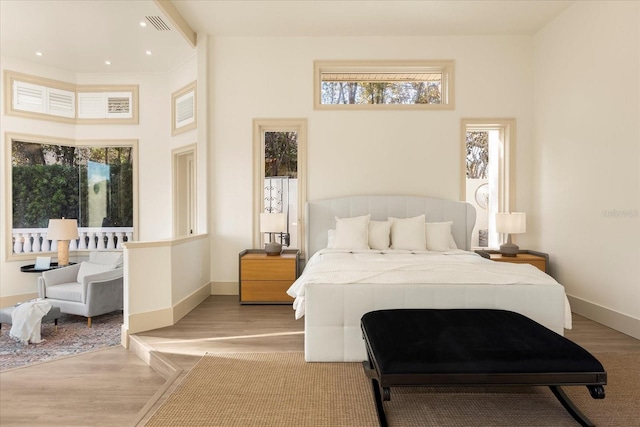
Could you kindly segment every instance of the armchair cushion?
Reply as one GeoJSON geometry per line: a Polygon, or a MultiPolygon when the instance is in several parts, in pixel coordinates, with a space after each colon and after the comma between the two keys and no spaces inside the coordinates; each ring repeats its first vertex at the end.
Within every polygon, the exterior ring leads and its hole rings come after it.
{"type": "Polygon", "coordinates": [[[54,286],[50,286],[46,288],[46,299],[56,299],[69,301],[73,301],[83,303],[85,302],[83,288],[82,284],[73,282],[69,283],[59,284],[54,286]]]}
{"type": "Polygon", "coordinates": [[[97,274],[106,272],[112,270],[114,270],[117,266],[113,264],[103,264],[90,262],[82,262],[78,271],[76,281],[83,284],[85,276],[91,276],[97,274]]]}

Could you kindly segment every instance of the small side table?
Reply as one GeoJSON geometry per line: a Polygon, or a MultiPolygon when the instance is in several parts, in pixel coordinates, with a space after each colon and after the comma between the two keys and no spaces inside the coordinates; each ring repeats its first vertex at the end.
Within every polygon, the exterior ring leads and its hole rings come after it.
{"type": "Polygon", "coordinates": [[[241,304],[291,304],[294,300],[285,292],[297,278],[300,251],[296,249],[285,249],[279,256],[267,256],[265,250],[250,249],[242,251],[239,255],[239,298],[241,304]]]}
{"type": "MultiPolygon", "coordinates": [[[[49,268],[45,269],[36,269],[34,264],[25,265],[20,267],[20,271],[22,272],[33,273],[41,273],[45,271],[54,270],[52,269],[63,268],[67,266],[58,266],[58,262],[52,262],[49,268]]],[[[77,263],[75,263],[71,262],[67,265],[73,265],[77,263]]]]}
{"type": "Polygon", "coordinates": [[[531,264],[547,274],[549,263],[549,255],[545,253],[529,250],[520,250],[518,254],[514,257],[507,257],[502,255],[499,251],[491,250],[476,250],[475,252],[485,258],[491,259],[492,261],[525,264],[531,264]]]}

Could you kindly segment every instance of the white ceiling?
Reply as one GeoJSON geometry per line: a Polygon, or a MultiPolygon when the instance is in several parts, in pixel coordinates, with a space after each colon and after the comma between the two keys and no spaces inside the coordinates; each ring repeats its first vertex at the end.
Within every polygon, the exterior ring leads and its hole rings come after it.
{"type": "MultiPolygon", "coordinates": [[[[574,1],[480,0],[439,1],[423,0],[355,0],[351,1],[317,0],[173,0],[175,6],[195,31],[215,36],[249,36],[266,37],[289,36],[387,36],[474,35],[532,35],[571,5],[574,1]]],[[[79,73],[150,73],[167,72],[193,55],[194,51],[152,0],[0,0],[0,48],[2,55],[40,63],[79,73]],[[159,31],[151,25],[143,29],[139,24],[147,16],[160,16],[171,30],[159,31]],[[35,51],[42,51],[44,56],[36,57],[35,51]],[[146,55],[144,50],[152,50],[153,56],[146,55]],[[104,60],[111,60],[112,66],[105,65],[104,60]]]]}

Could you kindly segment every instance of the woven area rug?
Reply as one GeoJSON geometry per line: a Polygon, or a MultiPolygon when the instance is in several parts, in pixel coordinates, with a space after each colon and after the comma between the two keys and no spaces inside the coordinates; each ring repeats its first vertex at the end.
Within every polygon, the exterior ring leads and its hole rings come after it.
{"type": "Polygon", "coordinates": [[[89,351],[119,345],[121,341],[121,326],[123,322],[122,312],[116,312],[108,314],[92,317],[92,328],[87,328],[87,321],[86,317],[62,314],[58,322],[58,330],[55,332],[54,322],[44,322],[41,327],[41,338],[46,341],[36,344],[23,345],[10,337],[10,331],[11,325],[2,324],[0,339],[0,371],[24,366],[36,363],[54,360],[66,356],[75,355],[89,351]]]}
{"type": "MultiPolygon", "coordinates": [[[[360,363],[306,363],[302,353],[242,353],[238,354],[208,354],[203,357],[174,391],[150,418],[146,425],[150,427],[199,426],[332,426],[374,427],[378,425],[370,384],[360,363]]],[[[500,388],[394,388],[385,407],[390,426],[577,426],[575,422],[546,387],[500,388]]],[[[585,386],[565,387],[567,393],[584,413],[598,426],[640,426],[640,354],[609,354],[596,355],[609,373],[605,400],[592,400],[585,386]]]]}

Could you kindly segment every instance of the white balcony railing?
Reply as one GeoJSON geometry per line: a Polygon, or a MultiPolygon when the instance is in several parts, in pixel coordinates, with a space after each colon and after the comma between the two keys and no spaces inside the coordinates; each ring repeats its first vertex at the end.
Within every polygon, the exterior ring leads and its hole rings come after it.
{"type": "MultiPolygon", "coordinates": [[[[70,241],[69,251],[84,250],[113,250],[122,249],[122,243],[129,241],[133,241],[133,227],[78,227],[79,239],[70,241]]],[[[51,241],[46,238],[47,232],[47,228],[32,228],[26,229],[12,229],[13,254],[20,254],[52,252],[57,252],[57,241],[51,241]]]]}

